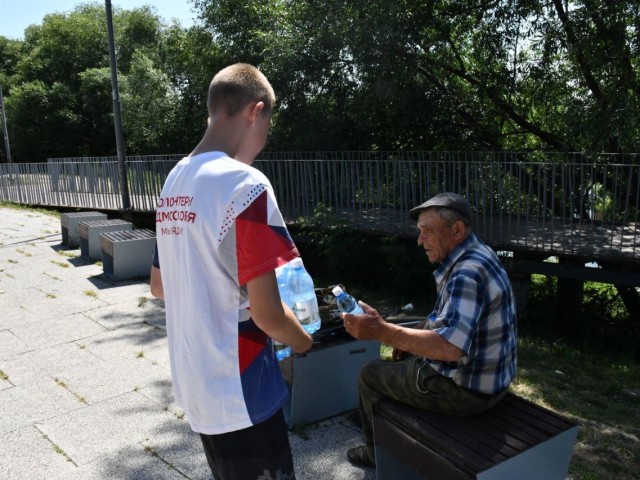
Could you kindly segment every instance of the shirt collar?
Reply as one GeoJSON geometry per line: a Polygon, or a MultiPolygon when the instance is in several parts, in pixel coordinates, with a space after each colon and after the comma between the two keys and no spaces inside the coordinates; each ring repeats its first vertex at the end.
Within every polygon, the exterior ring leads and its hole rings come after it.
{"type": "Polygon", "coordinates": [[[443,278],[447,275],[453,267],[467,250],[478,241],[473,231],[466,239],[454,248],[440,265],[434,270],[433,274],[438,285],[443,278]]]}

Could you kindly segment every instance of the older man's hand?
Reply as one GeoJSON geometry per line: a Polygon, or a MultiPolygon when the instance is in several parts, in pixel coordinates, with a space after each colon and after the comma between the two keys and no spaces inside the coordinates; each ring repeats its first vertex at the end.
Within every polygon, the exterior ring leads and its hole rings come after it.
{"type": "Polygon", "coordinates": [[[385,320],[381,317],[377,310],[361,301],[358,303],[364,309],[364,314],[357,315],[345,313],[341,314],[346,331],[355,338],[361,340],[380,340],[383,329],[386,324],[385,320]]]}

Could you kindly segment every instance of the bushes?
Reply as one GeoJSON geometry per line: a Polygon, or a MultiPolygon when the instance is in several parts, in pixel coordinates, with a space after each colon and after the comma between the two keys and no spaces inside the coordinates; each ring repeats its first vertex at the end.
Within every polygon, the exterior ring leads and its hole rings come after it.
{"type": "Polygon", "coordinates": [[[340,283],[344,284],[354,296],[374,305],[378,305],[377,301],[394,306],[411,302],[419,309],[430,309],[435,297],[435,284],[431,273],[433,269],[421,248],[417,247],[415,239],[367,234],[336,222],[330,227],[321,227],[318,215],[322,215],[326,226],[326,215],[331,215],[330,210],[316,215],[312,221],[301,222],[297,225],[288,227],[305,262],[305,266],[314,278],[317,287],[340,283]]]}
{"type": "Polygon", "coordinates": [[[594,282],[585,282],[582,309],[570,320],[561,311],[557,297],[557,278],[533,274],[532,279],[527,318],[519,323],[519,333],[526,336],[531,335],[552,339],[561,338],[563,342],[577,347],[599,352],[614,352],[629,358],[639,358],[640,328],[638,321],[631,318],[618,294],[614,285],[594,282]]]}

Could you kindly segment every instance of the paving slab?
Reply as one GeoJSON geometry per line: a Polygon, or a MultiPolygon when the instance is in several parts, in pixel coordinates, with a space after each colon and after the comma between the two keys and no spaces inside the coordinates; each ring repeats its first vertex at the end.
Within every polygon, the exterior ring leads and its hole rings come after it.
{"type": "Polygon", "coordinates": [[[33,425],[8,433],[0,434],[0,477],[4,480],[49,479],[62,479],[67,478],[75,472],[76,467],[61,454],[56,451],[54,446],[33,425]]]}
{"type": "Polygon", "coordinates": [[[82,405],[70,392],[50,377],[42,377],[40,380],[6,389],[0,390],[0,403],[2,407],[3,413],[0,417],[0,433],[7,433],[33,424],[81,407],[82,405]]]}
{"type": "MultiPolygon", "coordinates": [[[[138,444],[99,458],[94,461],[76,468],[58,480],[62,480],[166,480],[185,480],[185,475],[171,465],[164,461],[142,445],[138,444]]],[[[53,480],[52,476],[47,479],[53,480]]]]}
{"type": "Polygon", "coordinates": [[[92,462],[104,455],[114,455],[113,460],[117,461],[115,454],[125,448],[135,449],[138,444],[146,439],[154,437],[164,426],[176,421],[172,414],[162,410],[158,405],[135,392],[131,392],[50,419],[36,424],[37,428],[45,434],[54,443],[67,454],[70,459],[78,466],[92,462]]]}
{"type": "Polygon", "coordinates": [[[153,452],[162,460],[173,467],[187,477],[194,480],[208,480],[212,478],[202,446],[199,435],[195,434],[190,428],[186,420],[178,423],[177,429],[174,425],[165,431],[158,434],[151,438],[143,440],[142,444],[148,449],[153,452]]]}
{"type": "MultiPolygon", "coordinates": [[[[140,297],[136,298],[129,298],[123,303],[109,305],[91,310],[84,314],[95,322],[110,330],[118,329],[126,326],[143,323],[154,324],[164,320],[165,313],[163,308],[151,302],[145,297],[140,297]]],[[[99,295],[100,300],[106,301],[101,291],[99,295]]]]}
{"type": "Polygon", "coordinates": [[[169,369],[169,356],[166,341],[166,332],[146,323],[138,321],[121,327],[116,330],[93,336],[82,343],[86,350],[106,360],[124,358],[128,359],[141,357],[145,360],[152,363],[169,369]]]}
{"type": "Polygon", "coordinates": [[[19,385],[30,382],[41,377],[47,376],[52,378],[59,377],[63,371],[72,371],[98,363],[103,363],[104,359],[97,356],[83,347],[81,343],[71,342],[32,350],[0,360],[0,368],[5,374],[13,385],[19,385]]]}
{"type": "Polygon", "coordinates": [[[89,365],[83,365],[72,368],[64,367],[60,369],[58,378],[64,382],[69,390],[89,404],[97,403],[132,392],[151,384],[161,381],[167,377],[168,370],[143,358],[135,358],[132,354],[131,358],[110,359],[99,363],[93,363],[89,365]]]}
{"type": "Polygon", "coordinates": [[[324,478],[329,478],[333,480],[376,480],[375,469],[362,469],[352,466],[345,457],[348,449],[363,443],[361,430],[354,427],[347,419],[345,414],[301,429],[299,433],[290,433],[290,440],[297,480],[314,480],[324,478]]]}
{"type": "Polygon", "coordinates": [[[0,361],[11,357],[14,355],[30,350],[29,349],[28,345],[24,342],[11,331],[9,330],[0,331],[0,361]]]}
{"type": "Polygon", "coordinates": [[[154,382],[136,391],[160,406],[160,407],[176,416],[177,419],[181,420],[186,419],[186,414],[184,410],[175,403],[170,379],[165,379],[165,380],[154,382]]]}
{"type": "Polygon", "coordinates": [[[19,302],[12,303],[8,302],[14,298],[11,293],[5,291],[4,293],[0,293],[3,296],[2,300],[2,313],[0,316],[0,331],[38,321],[39,317],[25,309],[19,302]]]}
{"type": "Polygon", "coordinates": [[[90,337],[103,332],[105,328],[84,315],[80,313],[64,316],[59,315],[61,310],[51,309],[59,314],[57,316],[54,312],[52,320],[45,322],[40,320],[12,328],[12,332],[31,349],[44,348],[90,337]]]}

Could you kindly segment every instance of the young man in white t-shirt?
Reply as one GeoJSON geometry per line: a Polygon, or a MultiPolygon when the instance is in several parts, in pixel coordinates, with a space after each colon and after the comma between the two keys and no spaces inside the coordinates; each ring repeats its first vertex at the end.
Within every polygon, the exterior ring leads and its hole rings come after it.
{"type": "Polygon", "coordinates": [[[265,76],[254,67],[246,64],[234,64],[220,71],[212,80],[208,97],[208,126],[202,139],[191,154],[181,160],[169,174],[159,198],[156,213],[157,248],[151,273],[151,293],[165,301],[172,380],[177,403],[184,408],[192,429],[200,434],[208,462],[216,479],[237,478],[295,478],[287,431],[281,407],[288,394],[273,351],[272,338],[292,347],[294,352],[305,352],[312,346],[312,338],[300,325],[293,313],[280,299],[274,269],[299,255],[283,221],[269,180],[251,165],[266,143],[275,97],[273,90],[265,76]]]}

